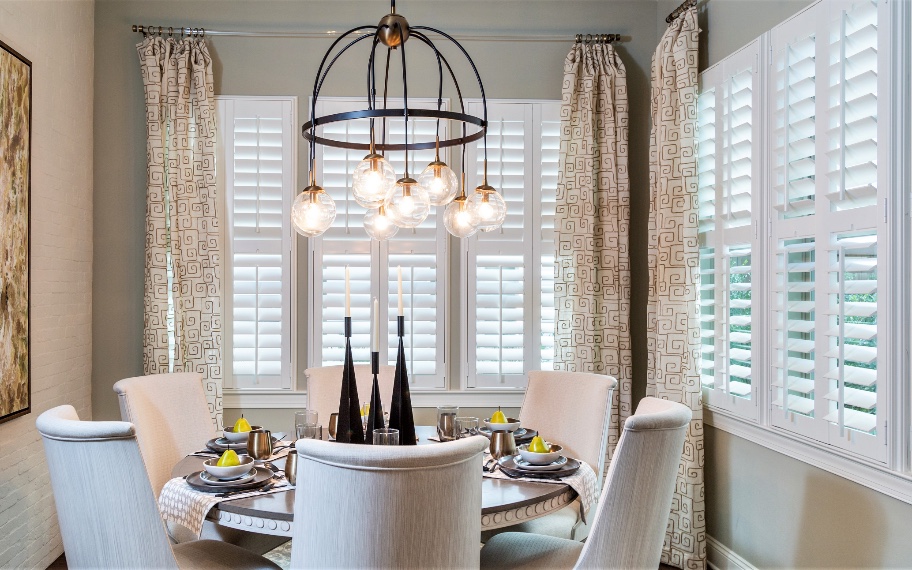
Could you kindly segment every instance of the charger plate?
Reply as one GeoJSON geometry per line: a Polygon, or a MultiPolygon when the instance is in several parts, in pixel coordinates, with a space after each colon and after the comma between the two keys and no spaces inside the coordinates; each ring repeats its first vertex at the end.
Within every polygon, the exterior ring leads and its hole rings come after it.
{"type": "MultiPolygon", "coordinates": [[[[539,433],[535,430],[521,427],[515,432],[513,432],[514,438],[517,445],[530,442],[539,433]]],[[[491,431],[485,426],[478,427],[478,433],[486,437],[491,438],[491,431]]]]}
{"type": "Polygon", "coordinates": [[[274,474],[271,470],[263,467],[255,467],[256,475],[249,480],[243,483],[228,485],[214,485],[207,482],[200,477],[201,471],[194,472],[186,477],[186,481],[190,487],[203,492],[219,493],[232,491],[249,490],[254,490],[264,486],[270,482],[273,478],[274,474]]]}

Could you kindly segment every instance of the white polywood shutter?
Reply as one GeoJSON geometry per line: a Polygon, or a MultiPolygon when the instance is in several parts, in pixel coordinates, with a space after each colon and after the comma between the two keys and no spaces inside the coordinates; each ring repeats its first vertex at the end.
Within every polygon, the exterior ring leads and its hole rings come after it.
{"type": "MultiPolygon", "coordinates": [[[[392,240],[380,243],[370,240],[363,227],[364,209],[351,196],[352,173],[367,152],[319,146],[317,150],[317,180],[335,200],[338,215],[332,226],[323,236],[309,240],[312,255],[311,318],[310,366],[341,364],[344,352],[344,271],[349,266],[351,282],[353,360],[357,363],[369,363],[371,304],[374,297],[380,299],[380,317],[388,334],[380,340],[380,352],[387,354],[389,364],[395,364],[398,341],[396,324],[398,276],[397,267],[402,267],[406,328],[404,342],[411,386],[415,388],[442,389],[446,387],[445,353],[447,264],[445,232],[441,212],[432,207],[430,215],[417,229],[401,229],[392,240]]],[[[359,120],[325,125],[322,132],[342,140],[369,143],[369,121],[359,120]]],[[[366,101],[355,98],[321,98],[317,104],[317,114],[322,115],[352,111],[365,107],[366,101]]],[[[436,121],[412,118],[409,122],[409,140],[433,140],[436,121]]],[[[434,156],[434,150],[413,151],[409,164],[411,177],[416,178],[434,156]]],[[[388,119],[386,123],[386,141],[393,143],[404,143],[404,120],[388,119]]],[[[400,178],[404,173],[404,152],[389,152],[387,157],[400,178]]],[[[437,100],[409,100],[415,108],[436,108],[437,100]]],[[[378,143],[383,137],[383,120],[375,123],[378,143]]],[[[390,99],[388,107],[401,107],[402,101],[390,99]]],[[[441,123],[441,137],[445,137],[447,125],[441,123]]]]}
{"type": "Polygon", "coordinates": [[[707,403],[749,419],[758,419],[759,413],[754,385],[757,380],[756,363],[761,355],[753,333],[759,329],[761,315],[753,289],[756,271],[753,251],[760,249],[755,219],[759,211],[761,179],[760,58],[762,41],[757,40],[701,74],[701,93],[698,99],[698,190],[700,230],[701,381],[707,403]]]}
{"type": "MultiPolygon", "coordinates": [[[[813,38],[814,88],[806,97],[813,100],[813,128],[794,141],[789,135],[796,117],[786,119],[786,130],[774,122],[777,134],[771,137],[772,177],[782,182],[784,157],[798,156],[793,148],[800,145],[815,164],[801,181],[813,181],[813,200],[796,210],[781,202],[772,220],[772,274],[771,326],[773,394],[770,416],[773,425],[879,461],[886,461],[885,416],[886,391],[883,382],[887,361],[883,334],[890,315],[881,305],[889,296],[889,264],[877,263],[886,257],[886,222],[884,213],[887,185],[886,151],[877,141],[887,139],[889,108],[879,94],[889,92],[888,3],[857,0],[819,3],[772,31],[773,56],[792,52],[797,44],[806,50],[808,36],[813,38]]],[[[790,96],[783,81],[772,81],[770,95],[779,103],[790,96]]]]}
{"type": "Polygon", "coordinates": [[[232,388],[245,389],[292,388],[291,324],[292,238],[289,216],[290,206],[294,193],[294,122],[295,97],[277,98],[220,97],[217,102],[223,148],[226,207],[226,303],[231,315],[226,355],[231,365],[226,385],[232,388]]]}
{"type": "Polygon", "coordinates": [[[540,284],[540,317],[536,320],[540,325],[539,339],[541,339],[540,364],[542,370],[553,370],[555,357],[554,333],[556,316],[554,294],[556,244],[555,239],[556,192],[559,166],[560,130],[560,102],[538,104],[534,106],[533,126],[538,126],[540,131],[539,139],[540,157],[538,161],[541,170],[539,180],[540,198],[532,204],[540,211],[540,274],[538,280],[540,284]]]}

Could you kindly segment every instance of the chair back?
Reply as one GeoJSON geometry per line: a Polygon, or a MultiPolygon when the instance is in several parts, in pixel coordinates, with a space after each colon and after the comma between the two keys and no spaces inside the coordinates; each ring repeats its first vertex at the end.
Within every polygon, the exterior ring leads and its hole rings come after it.
{"type": "Polygon", "coordinates": [[[580,555],[576,568],[658,568],[670,512],[676,477],[681,460],[685,436],[693,414],[689,408],[681,404],[650,397],[641,399],[635,414],[626,420],[622,435],[609,467],[597,510],[586,542],[580,555]]]}
{"type": "MultiPolygon", "coordinates": [[[[321,425],[328,426],[330,415],[339,411],[343,366],[333,366],[309,368],[305,370],[308,409],[312,409],[318,411],[318,420],[321,425]]],[[[378,383],[383,410],[388,413],[390,410],[395,371],[395,366],[380,365],[379,369],[378,383]]],[[[373,377],[370,365],[354,365],[358,394],[362,404],[370,402],[373,377]]]]}
{"type": "Polygon", "coordinates": [[[47,410],[36,419],[36,426],[43,439],[67,563],[70,568],[177,568],[177,564],[145,469],[132,424],[124,422],[98,422],[80,421],[74,407],[66,405],[47,410]]]}
{"type": "Polygon", "coordinates": [[[482,454],[489,444],[485,437],[475,436],[441,444],[414,446],[375,446],[346,444],[314,440],[299,440],[296,446],[299,459],[292,536],[291,568],[478,568],[480,561],[479,539],[481,530],[482,454]]]}
{"type": "Polygon", "coordinates": [[[156,497],[170,477],[173,467],[188,454],[202,449],[207,441],[217,435],[202,384],[202,375],[198,373],[169,373],[128,378],[115,382],[114,389],[118,396],[122,421],[133,423],[144,462],[156,497]]]}
{"type": "Polygon", "coordinates": [[[538,430],[544,439],[562,446],[565,455],[584,460],[596,471],[599,486],[602,479],[608,442],[608,430],[611,411],[612,394],[617,385],[617,380],[609,376],[592,373],[556,371],[531,371],[519,418],[522,424],[538,430]]]}

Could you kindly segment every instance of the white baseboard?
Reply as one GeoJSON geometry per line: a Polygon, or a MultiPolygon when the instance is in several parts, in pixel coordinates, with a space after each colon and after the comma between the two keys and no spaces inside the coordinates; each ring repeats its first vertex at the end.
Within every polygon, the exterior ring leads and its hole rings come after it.
{"type": "Polygon", "coordinates": [[[707,562],[709,567],[714,570],[757,570],[753,565],[723,544],[719,542],[707,534],[707,562]]]}

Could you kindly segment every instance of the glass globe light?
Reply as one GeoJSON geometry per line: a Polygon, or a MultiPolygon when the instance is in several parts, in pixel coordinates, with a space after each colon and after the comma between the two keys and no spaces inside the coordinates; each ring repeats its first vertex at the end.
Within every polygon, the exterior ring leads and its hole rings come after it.
{"type": "Polygon", "coordinates": [[[493,187],[484,184],[481,186],[477,187],[468,201],[478,220],[478,227],[480,231],[487,232],[500,228],[506,217],[507,210],[505,202],[503,198],[493,187]]]}
{"type": "Polygon", "coordinates": [[[299,233],[307,237],[316,237],[324,233],[332,224],[336,215],[336,207],[332,198],[320,186],[310,185],[295,198],[291,211],[291,217],[294,228],[299,233]]]}
{"type": "Polygon", "coordinates": [[[418,178],[418,183],[427,190],[429,198],[430,204],[434,206],[443,206],[451,202],[458,192],[458,182],[456,174],[443,162],[438,159],[433,162],[431,162],[418,178]]]}
{"type": "Polygon", "coordinates": [[[387,240],[395,236],[399,229],[399,227],[393,223],[385,208],[382,204],[379,208],[368,211],[364,218],[364,225],[366,233],[373,239],[379,241],[387,240]]]}
{"type": "Polygon", "coordinates": [[[415,180],[407,176],[397,181],[392,193],[385,205],[392,221],[400,228],[414,228],[421,224],[427,217],[430,209],[430,204],[427,191],[415,180]]]}
{"type": "Polygon", "coordinates": [[[476,233],[478,229],[478,220],[474,210],[470,206],[466,197],[462,195],[455,198],[446,208],[444,215],[444,224],[447,230],[453,235],[460,238],[466,238],[476,233]]]}
{"type": "Polygon", "coordinates": [[[375,153],[370,153],[358,165],[354,171],[353,178],[352,194],[358,204],[368,209],[376,209],[387,200],[391,191],[396,184],[395,171],[388,161],[382,156],[375,153]]]}

